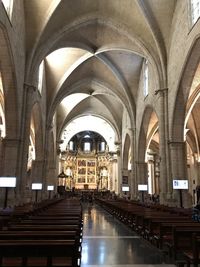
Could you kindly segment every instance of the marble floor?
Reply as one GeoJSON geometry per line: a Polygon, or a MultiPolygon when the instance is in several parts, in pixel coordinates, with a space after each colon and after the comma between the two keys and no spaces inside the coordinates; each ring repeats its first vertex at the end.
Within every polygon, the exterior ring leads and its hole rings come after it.
{"type": "Polygon", "coordinates": [[[99,266],[104,267],[152,267],[154,266],[159,267],[172,267],[176,266],[165,260],[161,252],[144,240],[139,236],[108,213],[97,205],[92,205],[85,203],[83,205],[83,212],[84,226],[83,235],[82,252],[81,267],[95,267],[99,266]]]}

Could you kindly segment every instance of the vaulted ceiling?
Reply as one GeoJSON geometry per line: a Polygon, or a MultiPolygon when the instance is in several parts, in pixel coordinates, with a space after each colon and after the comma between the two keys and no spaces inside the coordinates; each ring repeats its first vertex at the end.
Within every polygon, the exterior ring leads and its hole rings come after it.
{"type": "Polygon", "coordinates": [[[27,77],[45,59],[47,102],[48,114],[50,121],[56,113],[59,132],[65,124],[80,115],[96,115],[108,121],[119,134],[122,126],[122,117],[125,109],[129,115],[129,119],[133,121],[135,114],[142,64],[145,58],[157,68],[160,79],[165,80],[167,55],[170,41],[170,31],[176,0],[59,0],[25,0],[26,34],[27,60],[27,77]],[[63,99],[75,93],[72,105],[64,105],[63,99]],[[77,93],[82,93],[85,97],[80,97],[77,93]]]}

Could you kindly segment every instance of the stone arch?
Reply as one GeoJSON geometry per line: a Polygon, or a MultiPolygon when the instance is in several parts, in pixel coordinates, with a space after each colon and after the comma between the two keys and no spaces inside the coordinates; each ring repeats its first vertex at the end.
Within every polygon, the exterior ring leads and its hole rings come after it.
{"type": "MultiPolygon", "coordinates": [[[[74,84],[66,91],[64,87],[62,91],[61,89],[58,94],[56,96],[51,106],[50,106],[47,120],[47,124],[51,126],[52,122],[57,107],[61,102],[64,98],[74,93],[81,91],[83,92],[84,87],[86,88],[89,86],[94,89],[99,89],[100,93],[98,94],[109,94],[113,96],[114,95],[111,90],[111,86],[107,85],[106,86],[98,81],[93,81],[92,86],[88,80],[82,80],[81,83],[75,84],[74,84]],[[106,90],[107,87],[107,92],[106,90]]],[[[60,128],[58,134],[59,136],[62,131],[62,129],[67,122],[75,116],[70,117],[70,115],[69,113],[62,125],[61,130],[60,128]]],[[[120,98],[120,95],[115,94],[116,97],[117,95],[117,100],[122,103],[122,106],[123,104],[125,109],[126,107],[126,103],[124,99],[120,98]]],[[[120,133],[116,123],[112,123],[117,133],[118,137],[120,136],[120,133]]],[[[79,113],[78,111],[77,114],[79,113]]]]}
{"type": "Polygon", "coordinates": [[[183,69],[179,83],[174,108],[171,131],[171,137],[172,141],[181,142],[183,142],[184,138],[184,129],[186,110],[187,103],[190,90],[194,75],[200,60],[200,56],[199,52],[200,48],[200,37],[198,36],[195,40],[191,47],[185,62],[186,62],[183,69]]]}
{"type": "Polygon", "coordinates": [[[153,136],[157,130],[158,128],[158,122],[152,122],[152,120],[153,114],[157,118],[158,118],[156,113],[152,106],[148,105],[145,109],[144,111],[141,125],[138,139],[137,154],[137,159],[136,163],[137,169],[137,181],[140,182],[147,183],[148,174],[147,169],[148,168],[146,156],[147,152],[147,148],[151,146],[150,145],[151,141],[153,143],[151,145],[153,148],[155,146],[155,142],[152,141],[153,136]],[[151,126],[150,128],[150,124],[152,124],[151,126]]]}
{"type": "MultiPolygon", "coordinates": [[[[99,24],[103,24],[122,35],[126,36],[133,44],[134,48],[133,52],[141,55],[149,60],[155,68],[156,70],[157,77],[160,83],[159,88],[161,87],[163,75],[160,65],[160,61],[156,57],[152,50],[150,53],[148,46],[147,48],[144,43],[140,37],[135,35],[134,32],[128,31],[125,25],[119,24],[115,19],[114,21],[109,18],[99,17],[95,14],[91,14],[90,16],[85,16],[81,17],[77,20],[71,24],[62,28],[59,32],[57,32],[53,35],[45,42],[43,41],[41,46],[40,44],[40,40],[38,40],[37,44],[34,49],[29,59],[27,68],[26,79],[30,84],[34,84],[35,77],[40,64],[43,59],[50,53],[57,49],[58,49],[64,46],[57,46],[60,40],[62,41],[64,35],[86,25],[87,26],[92,23],[96,23],[98,21],[99,24]],[[51,47],[46,45],[46,43],[51,44],[51,47]]],[[[96,52],[93,48],[83,44],[75,42],[73,42],[68,43],[71,47],[75,47],[84,49],[92,53],[96,52]]],[[[45,31],[40,36],[41,40],[43,36],[45,31]]],[[[104,47],[104,52],[106,49],[104,47]]],[[[110,47],[107,49],[111,49],[110,47]]]]}
{"type": "Polygon", "coordinates": [[[43,134],[43,130],[42,119],[41,114],[42,114],[40,106],[38,102],[35,102],[32,108],[31,115],[33,118],[35,130],[35,145],[36,155],[36,159],[43,159],[43,152],[44,154],[43,147],[43,139],[44,141],[43,134]]]}
{"type": "Polygon", "coordinates": [[[17,139],[19,133],[18,120],[17,96],[15,73],[15,72],[11,51],[10,44],[8,38],[4,29],[2,25],[0,23],[0,56],[1,66],[0,70],[2,77],[2,82],[3,86],[5,110],[6,132],[6,137],[10,139],[17,139]]]}
{"type": "MultiPolygon", "coordinates": [[[[175,103],[173,112],[173,116],[171,121],[170,139],[169,145],[170,149],[171,165],[171,169],[172,177],[176,177],[180,179],[188,179],[189,177],[188,173],[187,156],[187,148],[185,140],[185,134],[184,130],[185,128],[185,124],[187,120],[187,116],[189,116],[190,102],[193,98],[189,99],[189,95],[191,90],[192,83],[198,66],[200,61],[200,56],[199,52],[200,48],[200,37],[198,34],[191,45],[187,55],[185,59],[185,63],[182,69],[177,89],[177,93],[175,99],[175,103]]],[[[191,201],[192,186],[190,186],[189,190],[183,192],[183,206],[191,206],[191,201]]],[[[191,146],[193,140],[190,135],[187,139],[190,148],[195,148],[191,146]]],[[[173,192],[175,198],[176,198],[178,202],[178,196],[173,192]]],[[[192,185],[192,181],[190,184],[192,185]]]]}
{"type": "Polygon", "coordinates": [[[131,142],[129,134],[127,133],[125,138],[123,150],[123,157],[122,159],[123,163],[123,167],[124,169],[128,169],[129,155],[129,153],[131,142]]]}
{"type": "Polygon", "coordinates": [[[48,138],[47,143],[48,141],[47,152],[48,150],[47,157],[47,161],[45,177],[46,177],[46,182],[47,184],[51,184],[55,186],[57,185],[57,181],[56,180],[57,176],[56,167],[57,169],[56,162],[56,142],[55,138],[54,133],[51,129],[48,133],[48,138]]]}
{"type": "Polygon", "coordinates": [[[144,111],[141,125],[138,139],[137,154],[137,160],[141,162],[143,162],[145,160],[145,156],[147,144],[147,133],[150,119],[153,112],[154,111],[152,107],[151,106],[147,106],[144,111]]]}

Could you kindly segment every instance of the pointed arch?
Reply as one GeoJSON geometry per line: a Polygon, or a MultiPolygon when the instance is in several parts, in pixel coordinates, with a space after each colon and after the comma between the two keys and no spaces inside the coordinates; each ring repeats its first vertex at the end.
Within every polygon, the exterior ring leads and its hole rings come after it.
{"type": "Polygon", "coordinates": [[[129,154],[131,142],[129,134],[127,132],[125,139],[123,151],[123,167],[124,169],[128,169],[129,158],[129,154]]]}
{"type": "Polygon", "coordinates": [[[10,139],[16,139],[18,135],[19,131],[18,122],[18,118],[17,97],[16,83],[15,74],[14,76],[15,71],[11,53],[10,44],[7,36],[1,24],[0,26],[0,59],[1,63],[0,70],[2,78],[3,91],[4,95],[4,109],[5,113],[6,129],[6,137],[10,139]]]}
{"type": "Polygon", "coordinates": [[[180,79],[176,97],[176,99],[174,107],[173,118],[171,124],[172,125],[171,130],[171,139],[174,141],[178,142],[182,142],[184,139],[184,129],[186,110],[187,103],[190,90],[193,79],[194,76],[198,65],[200,60],[200,56],[199,52],[200,48],[200,37],[198,36],[197,38],[191,46],[191,48],[185,61],[186,62],[183,68],[182,74],[180,79]]]}
{"type": "Polygon", "coordinates": [[[147,140],[147,138],[150,120],[153,113],[154,112],[153,107],[149,106],[148,105],[144,111],[141,126],[139,134],[138,143],[137,151],[138,151],[137,157],[139,162],[144,162],[145,160],[145,156],[147,145],[148,138],[147,140]]]}
{"type": "Polygon", "coordinates": [[[43,132],[42,117],[41,113],[42,114],[40,106],[38,102],[37,102],[33,105],[32,109],[31,116],[33,119],[35,134],[35,144],[36,158],[39,159],[43,159],[43,152],[44,154],[43,147],[43,132]]]}

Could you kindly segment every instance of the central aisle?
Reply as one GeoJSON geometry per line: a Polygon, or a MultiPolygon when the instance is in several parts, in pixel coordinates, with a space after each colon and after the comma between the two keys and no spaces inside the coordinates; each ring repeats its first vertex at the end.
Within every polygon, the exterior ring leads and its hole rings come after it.
{"type": "Polygon", "coordinates": [[[81,267],[95,267],[99,266],[110,267],[129,267],[133,266],[135,267],[145,265],[149,267],[152,266],[174,266],[176,265],[165,264],[162,254],[155,248],[149,244],[115,218],[97,205],[83,204],[83,212],[84,228],[83,232],[82,255],[81,267]]]}

